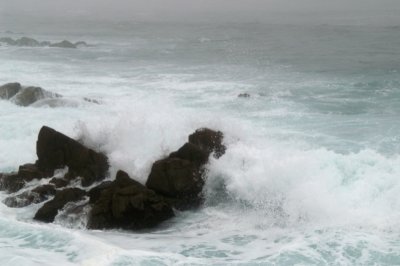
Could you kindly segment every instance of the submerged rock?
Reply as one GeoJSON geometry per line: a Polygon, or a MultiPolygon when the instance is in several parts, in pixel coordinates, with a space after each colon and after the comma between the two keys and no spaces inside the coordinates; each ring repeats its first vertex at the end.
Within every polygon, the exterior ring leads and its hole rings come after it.
{"type": "Polygon", "coordinates": [[[164,198],[158,195],[153,191],[148,189],[139,183],[133,180],[123,171],[119,171],[114,181],[110,183],[102,184],[100,189],[89,192],[90,198],[90,202],[94,202],[91,210],[89,214],[88,224],[88,228],[93,229],[122,228],[121,229],[135,230],[151,228],[174,216],[173,210],[164,198]]]}
{"type": "Polygon", "coordinates": [[[49,223],[54,221],[55,216],[57,215],[58,211],[62,209],[67,203],[82,200],[86,193],[85,191],[78,188],[69,188],[56,192],[55,197],[51,200],[45,203],[37,212],[33,218],[40,221],[49,223]]]}
{"type": "Polygon", "coordinates": [[[8,197],[2,202],[9,207],[18,208],[27,206],[34,203],[34,204],[42,202],[46,200],[51,196],[53,196],[56,192],[56,188],[52,185],[47,184],[45,185],[39,186],[30,191],[27,191],[15,196],[12,196],[8,197]]]}
{"type": "Polygon", "coordinates": [[[6,100],[10,99],[16,95],[22,88],[20,83],[14,82],[16,83],[8,83],[1,86],[0,87],[0,98],[2,99],[6,99],[6,100]]]}
{"type": "Polygon", "coordinates": [[[39,133],[37,144],[37,153],[38,159],[37,164],[41,170],[52,175],[55,169],[63,168],[67,165],[69,170],[68,177],[70,179],[78,177],[81,178],[82,186],[88,186],[105,178],[108,172],[108,160],[106,156],[91,149],[87,148],[78,142],[55,130],[45,126],[43,126],[39,133]]]}

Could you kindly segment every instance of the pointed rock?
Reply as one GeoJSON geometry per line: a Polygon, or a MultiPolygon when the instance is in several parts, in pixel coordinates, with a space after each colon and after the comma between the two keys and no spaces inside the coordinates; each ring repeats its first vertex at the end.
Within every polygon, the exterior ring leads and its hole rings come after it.
{"type": "Polygon", "coordinates": [[[38,159],[37,164],[41,170],[52,175],[54,170],[68,166],[69,170],[68,177],[71,178],[80,177],[82,181],[82,186],[89,186],[95,182],[103,180],[106,176],[108,171],[108,162],[107,157],[103,154],[96,152],[91,149],[87,148],[78,142],[51,128],[43,126],[39,133],[37,144],[37,153],[38,159]]]}

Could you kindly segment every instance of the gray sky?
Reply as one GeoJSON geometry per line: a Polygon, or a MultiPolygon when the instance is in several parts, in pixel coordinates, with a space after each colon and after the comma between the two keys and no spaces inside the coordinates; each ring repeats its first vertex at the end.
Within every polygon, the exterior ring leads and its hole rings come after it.
{"type": "Polygon", "coordinates": [[[0,0],[0,15],[14,16],[18,15],[32,17],[86,18],[104,20],[150,20],[161,21],[165,20],[178,21],[205,21],[210,20],[233,21],[267,21],[272,17],[290,21],[295,18],[302,18],[311,20],[315,17],[320,19],[333,18],[361,19],[375,21],[387,21],[396,20],[400,15],[400,0],[279,0],[161,0],[0,0]]]}

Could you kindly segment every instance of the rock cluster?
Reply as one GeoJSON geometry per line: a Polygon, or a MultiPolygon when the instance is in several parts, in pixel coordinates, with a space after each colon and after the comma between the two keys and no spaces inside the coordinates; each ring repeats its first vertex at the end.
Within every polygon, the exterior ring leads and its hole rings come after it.
{"type": "MultiPolygon", "coordinates": [[[[30,86],[23,86],[17,82],[13,83],[8,83],[0,86],[0,99],[8,100],[19,106],[41,106],[43,105],[53,107],[61,106],[69,102],[65,99],[62,95],[48,91],[40,87],[30,86]]],[[[84,97],[82,100],[89,103],[95,104],[99,104],[100,102],[94,99],[84,97]]]]}
{"type": "Polygon", "coordinates": [[[19,83],[8,83],[0,86],[0,99],[9,100],[18,105],[23,106],[28,106],[40,100],[51,98],[61,98],[62,96],[56,93],[50,92],[39,87],[30,86],[24,87],[19,83]]]}
{"type": "Polygon", "coordinates": [[[44,125],[39,132],[36,149],[38,160],[34,163],[20,166],[18,172],[5,174],[0,174],[0,189],[13,194],[6,198],[3,202],[10,207],[21,207],[46,201],[33,218],[43,222],[53,222],[58,213],[68,204],[81,204],[74,210],[79,211],[82,206],[89,206],[90,210],[87,219],[87,228],[92,229],[107,229],[118,228],[130,230],[137,230],[155,227],[162,222],[174,216],[174,209],[184,210],[197,207],[202,203],[202,189],[204,184],[203,173],[203,168],[212,154],[216,159],[223,155],[226,149],[222,142],[223,138],[222,132],[204,128],[198,130],[189,136],[188,142],[167,157],[157,161],[153,165],[145,186],[136,181],[123,171],[118,171],[113,181],[103,181],[108,175],[109,166],[107,157],[103,154],[95,151],[59,132],[44,125]],[[42,180],[41,185],[31,189],[26,184],[34,180],[42,180]],[[62,177],[53,177],[56,170],[61,168],[67,169],[62,177]],[[46,179],[50,179],[47,184],[43,184],[46,179]]]}
{"type": "Polygon", "coordinates": [[[18,39],[13,39],[9,37],[3,37],[1,38],[0,39],[0,43],[3,43],[12,46],[33,47],[48,47],[69,48],[77,48],[79,47],[88,46],[86,42],[80,41],[75,43],[69,42],[71,41],[64,40],[60,42],[52,43],[48,41],[38,41],[32,38],[26,37],[22,37],[18,39]]]}

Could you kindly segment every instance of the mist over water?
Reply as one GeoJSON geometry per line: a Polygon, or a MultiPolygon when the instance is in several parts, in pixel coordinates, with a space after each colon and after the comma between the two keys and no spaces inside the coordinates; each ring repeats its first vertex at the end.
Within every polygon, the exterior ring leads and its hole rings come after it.
{"type": "Polygon", "coordinates": [[[399,220],[400,216],[400,154],[398,117],[400,112],[400,24],[397,20],[398,5],[390,0],[382,3],[354,1],[346,6],[337,3],[326,6],[309,0],[298,10],[287,1],[244,4],[236,0],[228,8],[225,1],[199,3],[185,13],[183,1],[172,1],[170,7],[161,8],[158,1],[143,4],[118,1],[112,7],[103,0],[94,10],[92,1],[82,1],[80,12],[76,11],[76,4],[44,2],[23,6],[28,1],[0,2],[0,35],[16,38],[27,36],[46,41],[85,41],[93,46],[74,49],[0,46],[0,84],[17,81],[25,85],[34,85],[65,96],[55,109],[45,104],[21,108],[8,101],[0,100],[0,172],[12,171],[22,164],[36,160],[35,149],[37,134],[42,125],[48,125],[70,136],[81,139],[88,146],[106,153],[111,163],[111,180],[120,168],[141,182],[145,182],[153,162],[181,146],[196,128],[206,126],[224,131],[227,153],[219,159],[211,160],[207,166],[204,207],[196,211],[178,212],[175,218],[153,231],[136,233],[123,231],[90,231],[85,229],[84,219],[69,219],[60,212],[54,224],[43,224],[31,221],[41,204],[14,210],[0,203],[0,265],[53,265],[56,260],[61,265],[388,265],[400,264],[399,220]],[[82,101],[83,97],[95,99],[100,105],[82,101]],[[238,98],[240,93],[249,93],[249,98],[238,98]]]}

